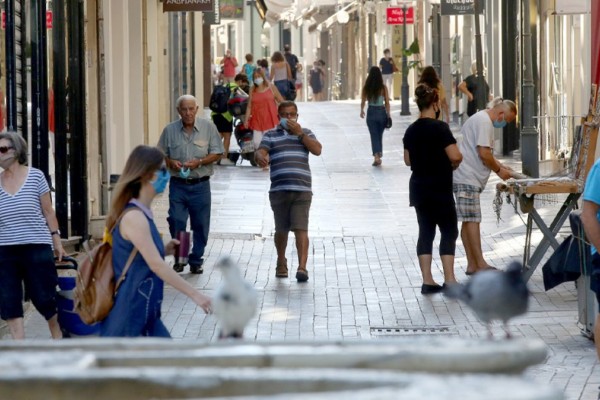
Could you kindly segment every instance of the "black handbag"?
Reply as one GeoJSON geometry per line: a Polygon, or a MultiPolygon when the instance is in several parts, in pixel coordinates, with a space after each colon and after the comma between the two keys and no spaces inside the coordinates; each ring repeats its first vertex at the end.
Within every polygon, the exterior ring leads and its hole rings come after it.
{"type": "Polygon", "coordinates": [[[296,99],[297,94],[295,84],[293,81],[289,80],[288,81],[288,90],[286,96],[286,100],[293,101],[296,99]]]}
{"type": "Polygon", "coordinates": [[[388,129],[390,129],[392,126],[392,118],[389,116],[388,115],[385,128],[388,129]]]}

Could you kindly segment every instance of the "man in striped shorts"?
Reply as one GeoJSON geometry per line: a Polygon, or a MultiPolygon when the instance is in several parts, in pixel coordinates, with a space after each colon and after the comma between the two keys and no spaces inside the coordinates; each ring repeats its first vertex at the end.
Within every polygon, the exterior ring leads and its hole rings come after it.
{"type": "Polygon", "coordinates": [[[462,221],[461,237],[467,258],[467,265],[466,274],[469,275],[490,267],[483,257],[481,244],[480,229],[481,216],[480,199],[480,194],[486,186],[491,171],[495,172],[501,179],[505,180],[511,177],[511,170],[499,162],[493,155],[494,141],[494,128],[503,128],[506,124],[515,120],[517,112],[516,103],[497,97],[490,102],[487,109],[479,111],[468,119],[462,127],[461,132],[463,137],[459,144],[459,149],[463,156],[463,161],[453,174],[453,189],[456,199],[457,216],[459,221],[462,221]]]}
{"type": "Polygon", "coordinates": [[[312,198],[311,177],[309,162],[309,153],[317,156],[321,154],[322,146],[311,131],[303,127],[297,122],[298,112],[296,104],[291,101],[285,101],[279,104],[278,109],[280,124],[274,129],[265,134],[255,154],[255,159],[259,166],[264,168],[270,165],[270,173],[271,185],[269,193],[271,207],[274,213],[275,227],[275,242],[277,257],[276,278],[288,278],[287,260],[285,254],[290,230],[294,232],[299,263],[296,275],[297,282],[304,282],[308,281],[307,263],[309,242],[308,233],[308,219],[310,206],[312,198]]]}

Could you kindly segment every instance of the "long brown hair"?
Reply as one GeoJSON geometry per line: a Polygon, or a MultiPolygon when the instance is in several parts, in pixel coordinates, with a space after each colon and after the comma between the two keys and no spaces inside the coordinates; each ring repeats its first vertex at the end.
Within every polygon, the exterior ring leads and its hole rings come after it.
{"type": "Polygon", "coordinates": [[[122,173],[113,191],[113,195],[111,207],[109,214],[106,220],[106,227],[109,231],[113,229],[118,219],[131,199],[139,197],[142,184],[145,180],[151,179],[155,171],[159,169],[164,161],[165,155],[162,150],[156,147],[143,145],[138,145],[131,153],[126,163],[122,173]]]}
{"type": "Polygon", "coordinates": [[[384,88],[384,83],[380,68],[376,66],[372,66],[370,69],[362,90],[362,96],[370,101],[376,101],[379,96],[383,94],[384,88]]]}

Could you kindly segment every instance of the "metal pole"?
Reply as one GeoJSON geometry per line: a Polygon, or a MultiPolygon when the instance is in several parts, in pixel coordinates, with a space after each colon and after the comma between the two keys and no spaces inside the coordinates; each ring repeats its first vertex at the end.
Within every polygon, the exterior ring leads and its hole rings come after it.
{"type": "Polygon", "coordinates": [[[483,54],[481,40],[481,31],[479,13],[480,9],[479,4],[479,0],[474,0],[474,13],[475,31],[476,53],[477,81],[477,107],[479,111],[485,109],[486,102],[485,93],[486,95],[485,86],[485,82],[483,74],[483,54]]]}
{"type": "Polygon", "coordinates": [[[529,0],[523,0],[522,5],[522,57],[522,86],[521,115],[522,127],[521,132],[522,154],[522,167],[523,173],[532,177],[539,177],[538,146],[538,133],[533,116],[534,116],[535,99],[533,75],[532,49],[532,44],[530,18],[530,7],[529,0]]]}
{"type": "Polygon", "coordinates": [[[69,119],[70,139],[69,146],[71,197],[71,232],[73,236],[79,236],[83,239],[87,240],[89,218],[88,213],[88,202],[87,189],[88,185],[87,168],[86,111],[85,78],[84,17],[82,0],[67,0],[67,18],[69,31],[68,38],[68,48],[69,60],[68,65],[69,73],[68,77],[69,95],[69,119]]]}
{"type": "Polygon", "coordinates": [[[7,130],[15,132],[17,129],[17,89],[16,76],[17,72],[16,68],[15,23],[15,0],[6,0],[5,6],[6,18],[6,30],[5,34],[6,44],[6,99],[7,109],[6,122],[7,130]]]}
{"type": "Polygon", "coordinates": [[[33,20],[32,27],[32,66],[31,70],[32,78],[32,138],[31,142],[32,158],[32,166],[41,170],[50,184],[49,167],[48,113],[48,99],[47,54],[46,29],[46,5],[45,1],[35,1],[31,3],[33,20]]]}
{"type": "MultiPolygon", "coordinates": [[[[409,108],[409,96],[408,73],[408,63],[406,55],[403,50],[402,61],[402,73],[401,96],[401,115],[405,116],[411,114],[409,108]]],[[[406,19],[407,13],[407,7],[406,2],[403,6],[403,21],[402,46],[404,51],[408,47],[407,40],[407,23],[406,19]]]]}
{"type": "MultiPolygon", "coordinates": [[[[62,237],[67,238],[69,234],[68,209],[68,178],[67,129],[66,54],[65,42],[66,32],[64,23],[56,23],[53,28],[53,79],[54,87],[55,149],[55,205],[57,218],[62,237]]],[[[65,21],[64,0],[54,0],[52,5],[54,17],[56,21],[65,21]]]]}
{"type": "MultiPolygon", "coordinates": [[[[503,77],[502,88],[502,94],[504,98],[512,99],[516,99],[518,82],[517,66],[519,64],[516,58],[517,44],[516,38],[518,34],[518,26],[513,22],[518,20],[518,0],[507,0],[502,2],[502,73],[503,77]]],[[[519,137],[516,124],[508,124],[503,130],[503,154],[506,156],[519,147],[519,137]]]]}
{"type": "Polygon", "coordinates": [[[432,21],[431,25],[432,47],[432,65],[441,78],[441,26],[440,5],[434,4],[432,7],[432,21]]]}

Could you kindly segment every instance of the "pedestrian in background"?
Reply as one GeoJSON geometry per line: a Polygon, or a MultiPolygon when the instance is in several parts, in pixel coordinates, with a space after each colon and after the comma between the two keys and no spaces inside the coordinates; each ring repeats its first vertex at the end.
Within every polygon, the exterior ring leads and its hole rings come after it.
{"type": "Polygon", "coordinates": [[[384,56],[380,59],[379,64],[380,71],[381,71],[384,83],[387,88],[390,98],[393,98],[393,73],[398,70],[395,64],[394,60],[391,56],[391,53],[389,49],[384,49],[384,56]]]}
{"type": "Polygon", "coordinates": [[[415,90],[415,100],[420,112],[419,118],[407,128],[403,139],[404,147],[404,162],[411,167],[412,172],[409,183],[409,205],[415,208],[419,229],[419,233],[416,250],[423,281],[421,288],[421,294],[432,294],[442,291],[442,286],[436,283],[431,272],[433,246],[437,226],[441,234],[439,250],[444,276],[444,284],[455,283],[454,264],[456,241],[458,234],[456,209],[452,191],[453,171],[462,162],[462,156],[457,146],[454,136],[446,123],[437,120],[436,115],[439,110],[439,95],[436,89],[426,84],[419,84],[415,90]]]}
{"type": "Polygon", "coordinates": [[[255,155],[256,162],[264,168],[270,164],[270,173],[271,185],[269,193],[269,197],[275,220],[275,242],[277,257],[276,277],[281,278],[288,277],[288,267],[285,255],[290,230],[294,232],[298,257],[298,268],[296,274],[297,282],[306,282],[309,278],[307,268],[308,251],[309,247],[308,226],[309,211],[312,199],[312,182],[309,161],[309,153],[317,156],[321,154],[322,146],[313,133],[298,123],[298,110],[296,104],[291,101],[283,101],[278,108],[278,112],[281,122],[276,128],[266,133],[255,155]]]}
{"type": "Polygon", "coordinates": [[[236,74],[236,67],[238,66],[238,62],[236,58],[232,54],[231,50],[227,48],[225,55],[220,63],[223,65],[223,79],[224,83],[228,83],[233,82],[234,78],[236,74]]]}
{"type": "MultiPolygon", "coordinates": [[[[265,79],[270,80],[269,62],[268,61],[266,58],[264,58],[257,61],[257,66],[263,69],[263,72],[265,79]]],[[[254,76],[254,75],[255,74],[251,75],[254,76]]]]}
{"type": "Polygon", "coordinates": [[[515,120],[517,112],[515,102],[497,97],[490,102],[487,109],[478,112],[466,121],[461,130],[462,140],[459,145],[459,149],[463,157],[463,161],[453,174],[453,190],[455,195],[458,220],[462,221],[461,232],[461,237],[467,257],[467,267],[466,274],[470,275],[487,268],[491,267],[485,260],[482,253],[480,231],[481,215],[480,194],[485,188],[491,171],[497,174],[501,179],[505,180],[511,177],[512,170],[501,163],[493,156],[494,142],[494,129],[503,127],[515,120]]]}
{"type": "Polygon", "coordinates": [[[251,80],[255,69],[256,69],[256,65],[253,64],[253,54],[249,53],[245,55],[246,62],[242,67],[242,72],[247,76],[249,81],[251,85],[252,84],[251,80]]]}
{"type": "Polygon", "coordinates": [[[382,162],[381,158],[383,153],[382,146],[382,142],[383,132],[386,126],[388,117],[390,116],[390,108],[388,90],[383,81],[381,71],[378,67],[374,66],[370,68],[369,73],[362,89],[361,100],[361,108],[360,117],[365,118],[364,106],[368,101],[368,107],[366,116],[366,120],[370,135],[371,141],[372,152],[374,159],[372,166],[380,166],[382,162]]]}
{"type": "Polygon", "coordinates": [[[296,67],[296,73],[297,71],[295,83],[296,89],[296,90],[298,97],[295,101],[304,101],[303,90],[304,77],[303,66],[301,63],[298,63],[296,67]]]}
{"type": "Polygon", "coordinates": [[[318,60],[313,63],[313,68],[309,72],[309,84],[311,88],[313,96],[313,101],[323,101],[323,91],[324,87],[325,75],[323,70],[320,65],[318,60]]]}
{"type": "MultiPolygon", "coordinates": [[[[222,113],[213,112],[211,114],[211,118],[217,129],[223,141],[223,146],[224,150],[221,159],[216,162],[220,165],[235,165],[228,157],[232,133],[233,131],[233,117],[229,111],[226,111],[222,113]]],[[[230,99],[234,96],[238,87],[238,78],[240,78],[240,74],[237,74],[234,82],[227,83],[223,84],[228,87],[230,91],[230,99]]]]}
{"type": "Polygon", "coordinates": [[[296,82],[299,63],[298,57],[294,54],[291,52],[291,48],[289,44],[285,44],[287,45],[284,45],[284,57],[290,68],[291,74],[291,78],[292,82],[296,82]]]}
{"type": "Polygon", "coordinates": [[[113,264],[115,276],[121,275],[131,253],[137,248],[137,252],[114,299],[114,304],[108,316],[101,323],[100,336],[117,337],[134,337],[138,336],[171,337],[161,319],[161,308],[163,297],[163,286],[165,282],[191,299],[207,313],[211,312],[211,302],[209,297],[199,292],[170,268],[164,259],[165,255],[172,255],[178,242],[172,239],[165,247],[154,221],[151,209],[153,199],[165,190],[170,175],[166,167],[164,154],[159,148],[148,146],[137,146],[130,155],[113,192],[112,206],[106,221],[106,232],[112,232],[113,264]]]}
{"type": "Polygon", "coordinates": [[[449,123],[450,121],[450,116],[448,103],[446,97],[446,93],[443,84],[439,78],[435,69],[431,66],[428,66],[423,69],[418,84],[425,84],[432,88],[437,90],[437,94],[439,101],[438,108],[435,117],[440,120],[449,123]]]}
{"type": "MultiPolygon", "coordinates": [[[[213,175],[213,164],[220,159],[224,151],[222,142],[216,127],[213,123],[205,119],[197,118],[198,103],[195,97],[190,95],[184,95],[177,99],[176,106],[181,119],[170,123],[164,128],[159,140],[158,146],[165,154],[166,165],[171,175],[169,187],[169,205],[168,220],[171,237],[177,237],[177,233],[186,231],[188,216],[193,234],[193,245],[188,259],[191,273],[199,274],[203,272],[203,258],[210,228],[211,200],[210,176],[213,175]]],[[[174,267],[175,271],[182,272],[185,265],[176,263],[174,267]]]]}
{"type": "MultiPolygon", "coordinates": [[[[583,207],[581,216],[587,240],[591,243],[591,258],[592,262],[591,283],[591,289],[595,292],[600,311],[600,255],[597,250],[600,249],[600,160],[596,160],[589,172],[586,181],[583,196],[583,207]]],[[[595,343],[598,358],[600,359],[600,314],[598,314],[595,321],[594,333],[595,343]]]]}
{"type": "MultiPolygon", "coordinates": [[[[467,104],[467,113],[468,117],[470,117],[480,110],[477,99],[478,98],[479,88],[477,73],[477,65],[474,61],[471,66],[471,75],[467,76],[458,86],[459,91],[463,93],[467,96],[468,103],[467,104]]],[[[483,78],[484,88],[483,87],[484,93],[485,102],[491,100],[490,95],[490,90],[487,82],[483,78]]]]}
{"type": "Polygon", "coordinates": [[[282,97],[287,99],[290,88],[289,86],[292,79],[292,74],[290,66],[285,59],[282,53],[278,51],[273,53],[271,60],[271,74],[270,72],[271,81],[274,83],[282,97]]]}
{"type": "Polygon", "coordinates": [[[254,73],[253,81],[255,86],[250,90],[248,103],[245,116],[244,123],[245,129],[253,129],[253,140],[255,149],[258,149],[263,137],[264,133],[275,128],[279,124],[279,119],[276,105],[284,101],[276,86],[270,83],[265,77],[263,68],[259,68],[254,73]]]}
{"type": "Polygon", "coordinates": [[[24,339],[23,285],[37,311],[46,319],[52,338],[56,339],[63,338],[57,316],[56,289],[58,280],[54,256],[60,261],[66,255],[62,245],[56,217],[52,204],[50,189],[43,173],[38,169],[27,166],[27,144],[21,136],[14,132],[0,133],[0,167],[4,170],[0,175],[0,317],[7,322],[12,339],[24,339]]]}

